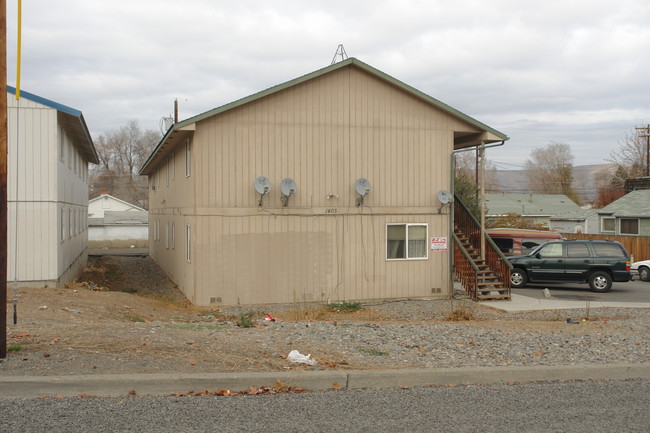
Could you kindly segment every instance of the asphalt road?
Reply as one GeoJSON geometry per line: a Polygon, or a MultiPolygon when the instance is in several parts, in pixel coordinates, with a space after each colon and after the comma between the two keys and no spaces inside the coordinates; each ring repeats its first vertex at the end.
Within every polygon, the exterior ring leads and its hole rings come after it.
{"type": "Polygon", "coordinates": [[[566,283],[544,283],[538,284],[530,283],[526,288],[518,289],[512,289],[512,293],[535,298],[544,298],[543,289],[548,288],[554,298],[571,300],[592,301],[626,302],[633,303],[643,302],[650,303],[650,282],[646,282],[638,280],[628,282],[622,283],[613,283],[611,292],[605,293],[599,293],[591,292],[588,284],[566,283]]]}
{"type": "Polygon", "coordinates": [[[462,386],[358,391],[339,391],[270,395],[223,397],[149,397],[28,399],[0,400],[0,427],[3,432],[45,431],[50,432],[90,431],[96,432],[119,431],[155,432],[254,431],[266,432],[430,432],[434,431],[485,432],[521,431],[530,432],[647,432],[650,425],[650,380],[631,380],[520,384],[485,386],[462,386]]]}

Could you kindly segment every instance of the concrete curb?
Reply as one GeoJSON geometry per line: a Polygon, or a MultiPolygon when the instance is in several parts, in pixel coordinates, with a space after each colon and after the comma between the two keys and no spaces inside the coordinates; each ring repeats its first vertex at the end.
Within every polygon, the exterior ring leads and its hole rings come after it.
{"type": "Polygon", "coordinates": [[[166,395],[178,392],[225,389],[236,391],[244,390],[254,386],[273,386],[279,379],[286,385],[305,388],[311,391],[320,391],[337,388],[346,389],[376,389],[396,387],[409,387],[439,385],[500,384],[515,382],[586,380],[650,379],[650,364],[589,364],[562,366],[525,366],[444,368],[377,370],[347,370],[272,372],[177,374],[129,374],[107,375],[65,376],[0,376],[0,398],[30,398],[57,395],[71,397],[83,394],[103,397],[112,396],[125,396],[134,391],[136,395],[166,395]]]}

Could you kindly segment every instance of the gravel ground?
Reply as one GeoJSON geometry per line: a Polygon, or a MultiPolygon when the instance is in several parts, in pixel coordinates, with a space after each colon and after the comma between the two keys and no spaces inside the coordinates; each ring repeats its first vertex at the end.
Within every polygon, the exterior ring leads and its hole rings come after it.
{"type": "Polygon", "coordinates": [[[121,291],[94,291],[83,288],[53,289],[21,289],[19,302],[20,320],[18,325],[9,324],[8,345],[18,349],[0,362],[0,375],[61,375],[127,373],[268,371],[292,369],[367,369],[388,368],[626,363],[646,363],[650,361],[650,310],[614,308],[508,313],[466,301],[405,300],[364,304],[361,311],[348,314],[325,311],[322,305],[262,305],[216,310],[194,308],[178,301],[178,292],[149,258],[136,259],[117,259],[106,260],[101,265],[127,264],[100,281],[96,285],[130,288],[128,294],[121,291]],[[317,361],[317,366],[292,363],[286,359],[289,352],[295,349],[317,361]],[[451,310],[463,310],[471,320],[449,321],[451,310]],[[251,312],[253,328],[238,326],[246,312],[251,312]],[[132,272],[150,273],[149,277],[130,278],[132,272]],[[121,286],[114,281],[120,278],[131,283],[121,286]],[[266,313],[277,321],[263,320],[266,313]],[[568,317],[579,324],[567,324],[568,317]],[[147,290],[146,281],[155,281],[147,290]]]}

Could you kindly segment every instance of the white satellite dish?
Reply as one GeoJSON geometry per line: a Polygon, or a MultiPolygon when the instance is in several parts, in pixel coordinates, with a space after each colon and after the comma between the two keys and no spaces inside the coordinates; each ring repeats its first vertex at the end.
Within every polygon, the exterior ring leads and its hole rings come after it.
{"type": "Polygon", "coordinates": [[[366,179],[364,178],[360,178],[356,180],[355,185],[356,192],[362,197],[364,197],[369,191],[370,193],[371,187],[370,182],[366,179]]]}
{"type": "Polygon", "coordinates": [[[297,191],[297,187],[296,183],[293,179],[289,178],[286,178],[281,181],[280,186],[281,191],[283,195],[288,197],[289,196],[293,195],[297,191]]]}
{"type": "Polygon", "coordinates": [[[286,178],[281,181],[280,185],[280,189],[282,194],[281,199],[283,207],[286,207],[288,204],[289,197],[295,193],[297,189],[296,182],[290,178],[286,178]]]}
{"type": "Polygon", "coordinates": [[[443,205],[454,201],[453,194],[450,192],[446,190],[441,190],[437,192],[438,199],[443,205]]]}
{"type": "Polygon", "coordinates": [[[271,183],[268,178],[264,176],[260,176],[256,178],[254,183],[254,187],[257,193],[261,194],[262,196],[270,192],[271,188],[271,183]]]}

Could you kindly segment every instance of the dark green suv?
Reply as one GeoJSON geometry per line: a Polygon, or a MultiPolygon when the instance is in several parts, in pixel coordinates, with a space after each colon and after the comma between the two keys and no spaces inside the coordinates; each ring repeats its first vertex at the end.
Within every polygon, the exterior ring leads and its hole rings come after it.
{"type": "Polygon", "coordinates": [[[607,292],[611,290],[612,282],[625,282],[630,280],[630,256],[623,246],[617,242],[605,240],[565,240],[548,242],[540,246],[527,255],[523,256],[512,256],[507,258],[513,266],[511,273],[511,287],[516,288],[525,287],[528,282],[588,282],[593,292],[607,292]]]}

